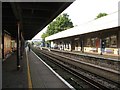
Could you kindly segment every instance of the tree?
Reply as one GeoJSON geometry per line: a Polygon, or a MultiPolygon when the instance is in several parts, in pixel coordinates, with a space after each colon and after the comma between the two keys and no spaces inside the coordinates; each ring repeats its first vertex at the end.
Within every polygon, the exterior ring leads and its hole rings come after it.
{"type": "Polygon", "coordinates": [[[59,32],[73,27],[73,23],[72,23],[70,18],[69,20],[69,14],[68,16],[65,12],[65,14],[59,16],[54,20],[56,21],[53,21],[48,25],[47,30],[46,32],[42,34],[42,38],[44,38],[51,35],[59,32]]]}
{"type": "Polygon", "coordinates": [[[108,15],[107,13],[99,13],[96,17],[95,19],[101,18],[102,17],[108,15]]]}
{"type": "Polygon", "coordinates": [[[42,34],[41,37],[43,39],[45,39],[46,36],[47,38],[48,34],[46,32],[42,34]]]}
{"type": "MultiPolygon", "coordinates": [[[[41,39],[42,37],[42,42],[43,44],[46,43],[51,43],[49,41],[45,41],[45,39],[48,35],[49,37],[48,32],[47,34],[46,32],[42,34],[41,39]]],[[[43,46],[44,46],[45,45],[43,45],[43,46]]]]}

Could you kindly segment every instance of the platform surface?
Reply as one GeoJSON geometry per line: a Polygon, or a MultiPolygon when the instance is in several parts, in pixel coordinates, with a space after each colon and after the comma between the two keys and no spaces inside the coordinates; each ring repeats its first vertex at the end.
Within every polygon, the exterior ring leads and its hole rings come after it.
{"type": "Polygon", "coordinates": [[[23,56],[24,56],[20,61],[20,63],[21,67],[19,71],[17,71],[17,58],[16,53],[13,53],[13,54],[9,56],[6,60],[2,62],[2,86],[3,90],[5,89],[3,88],[28,88],[28,83],[27,70],[26,57],[24,52],[23,56]]]}
{"type": "Polygon", "coordinates": [[[34,52],[32,51],[28,52],[30,51],[26,52],[28,53],[28,57],[30,68],[31,77],[32,83],[32,87],[35,88],[60,88],[64,89],[62,88],[69,90],[70,90],[70,87],[66,85],[62,80],[61,82],[61,79],[56,76],[43,62],[45,62],[41,60],[43,59],[38,58],[34,52]]]}
{"type": "Polygon", "coordinates": [[[23,53],[23,57],[20,61],[20,65],[21,67],[19,71],[17,71],[17,58],[16,53],[14,53],[10,56],[4,61],[2,63],[2,88],[3,90],[7,88],[30,88],[29,85],[30,80],[32,84],[31,83],[32,88],[41,88],[46,90],[47,89],[56,89],[69,90],[74,89],[70,87],[72,87],[68,82],[66,85],[66,81],[62,80],[57,76],[55,75],[57,74],[53,73],[54,72],[50,70],[52,69],[47,68],[49,67],[45,65],[45,61],[43,64],[43,61],[39,59],[37,55],[36,57],[36,54],[32,51],[25,50],[24,55],[23,53]],[[28,74],[28,73],[30,74],[30,79],[28,74]],[[29,72],[28,69],[28,64],[29,66],[29,72]]]}
{"type": "MultiPolygon", "coordinates": [[[[95,53],[89,53],[85,52],[83,53],[79,51],[68,51],[55,49],[52,49],[50,50],[62,52],[73,53],[73,54],[86,56],[93,57],[97,58],[110,60],[115,61],[120,61],[120,55],[113,55],[109,54],[111,55],[107,54],[109,55],[105,54],[101,55],[97,53],[93,52],[95,53]]],[[[45,48],[48,49],[50,48],[45,48]]]]}

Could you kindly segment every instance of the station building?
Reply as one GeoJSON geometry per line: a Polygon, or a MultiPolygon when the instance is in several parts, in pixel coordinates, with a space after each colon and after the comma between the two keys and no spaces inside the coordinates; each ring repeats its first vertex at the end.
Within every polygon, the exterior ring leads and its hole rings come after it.
{"type": "Polygon", "coordinates": [[[4,40],[3,38],[4,42],[3,46],[4,44],[3,48],[4,46],[3,59],[5,58],[14,51],[16,50],[17,46],[16,40],[12,37],[10,33],[5,30],[4,31],[4,35],[3,33],[4,40]]]}
{"type": "Polygon", "coordinates": [[[120,53],[120,31],[118,23],[119,19],[118,16],[118,12],[115,12],[115,13],[108,15],[98,19],[92,21],[85,24],[80,25],[69,29],[58,33],[45,38],[45,41],[50,41],[51,43],[51,47],[57,46],[58,48],[56,49],[72,51],[77,51],[89,53],[106,54],[115,55],[119,55],[120,53]]]}

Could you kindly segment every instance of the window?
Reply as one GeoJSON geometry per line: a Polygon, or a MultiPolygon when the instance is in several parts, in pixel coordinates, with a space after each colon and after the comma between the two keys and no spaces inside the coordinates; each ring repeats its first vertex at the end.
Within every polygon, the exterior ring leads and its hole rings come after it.
{"type": "Polygon", "coordinates": [[[112,37],[111,35],[111,47],[117,47],[117,36],[113,35],[112,37]]]}
{"type": "Polygon", "coordinates": [[[108,37],[104,40],[106,40],[106,47],[108,48],[112,48],[117,47],[117,36],[115,35],[111,35],[113,36],[108,37]]]}
{"type": "Polygon", "coordinates": [[[89,37],[87,40],[86,46],[90,46],[91,45],[91,41],[89,37]]]}
{"type": "Polygon", "coordinates": [[[110,37],[107,37],[106,40],[106,47],[109,48],[110,46],[110,37]]]}
{"type": "Polygon", "coordinates": [[[78,47],[78,42],[77,40],[75,46],[78,47]]]}
{"type": "Polygon", "coordinates": [[[91,41],[91,47],[95,47],[95,38],[92,38],[91,41]]]}

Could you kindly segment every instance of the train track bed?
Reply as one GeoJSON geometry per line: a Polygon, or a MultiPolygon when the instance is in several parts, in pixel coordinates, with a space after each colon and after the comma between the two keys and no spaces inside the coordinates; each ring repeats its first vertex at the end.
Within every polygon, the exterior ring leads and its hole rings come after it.
{"type": "MultiPolygon", "coordinates": [[[[83,54],[79,53],[81,54],[78,53],[66,51],[56,50],[57,49],[52,49],[49,51],[54,52],[55,52],[55,53],[63,55],[68,57],[73,58],[77,60],[78,60],[89,63],[103,67],[111,69],[118,71],[120,71],[120,66],[119,68],[120,62],[120,60],[118,59],[107,58],[101,57],[101,54],[100,57],[98,57],[94,55],[89,55],[83,54]]],[[[43,50],[48,50],[47,48],[45,49],[44,47],[43,50]]]]}
{"type": "Polygon", "coordinates": [[[115,83],[110,80],[108,80],[95,74],[89,72],[82,69],[78,67],[65,62],[61,61],[58,60],[60,58],[51,57],[56,55],[51,55],[47,53],[49,52],[45,50],[33,49],[34,51],[35,52],[42,57],[43,61],[44,59],[45,61],[46,62],[58,73],[65,79],[67,80],[65,81],[68,81],[71,85],[77,89],[86,88],[93,88],[94,85],[94,88],[101,89],[109,89],[113,90],[111,89],[119,90],[120,88],[118,85],[120,84],[116,83],[115,83]],[[86,80],[90,81],[90,85],[93,84],[92,87],[87,84],[84,83],[80,81],[81,80],[77,78],[80,76],[84,79],[88,79],[86,80]],[[63,69],[59,69],[58,68],[59,65],[59,68],[62,67],[64,67],[65,68],[67,72],[63,72],[65,71],[63,69]],[[56,60],[52,60],[55,59],[57,59],[57,65],[56,63],[56,60]],[[73,76],[72,74],[76,74],[73,76]],[[47,58],[46,56],[47,54],[47,58]],[[72,72],[70,72],[71,70],[72,72]],[[72,73],[71,75],[70,73],[71,73],[72,73]]]}
{"type": "Polygon", "coordinates": [[[66,70],[65,70],[58,65],[58,64],[54,62],[49,58],[49,61],[47,56],[46,58],[43,54],[42,54],[39,52],[35,50],[33,50],[41,59],[42,57],[42,61],[43,60],[54,70],[67,81],[73,86],[75,86],[73,87],[77,89],[75,90],[87,89],[85,88],[90,89],[92,88],[93,90],[96,89],[90,86],[92,85],[89,85],[83,81],[79,80],[77,79],[79,78],[77,78],[69,73],[70,72],[66,72],[66,70]],[[61,74],[61,72],[62,72],[62,73],[61,74]],[[81,83],[78,83],[79,82],[81,83]]]}

